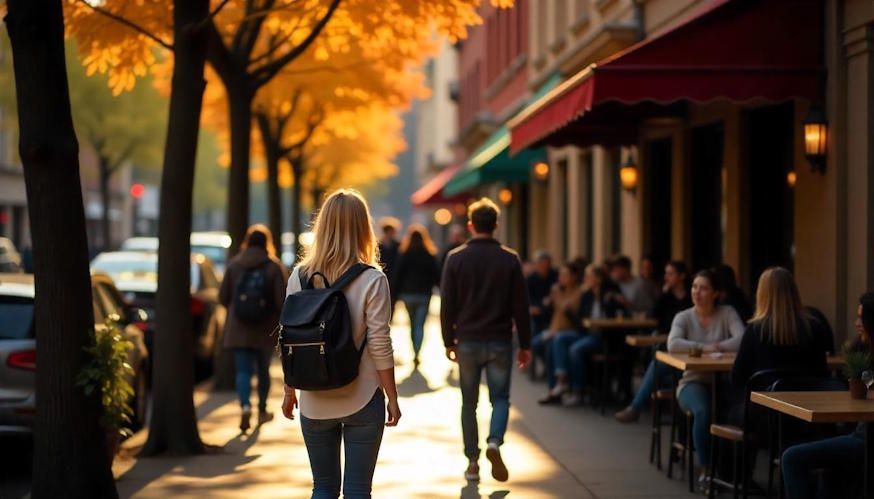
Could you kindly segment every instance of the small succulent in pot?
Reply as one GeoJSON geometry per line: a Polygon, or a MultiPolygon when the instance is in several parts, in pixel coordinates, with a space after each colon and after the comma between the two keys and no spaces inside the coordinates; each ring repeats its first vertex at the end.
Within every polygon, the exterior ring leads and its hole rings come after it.
{"type": "Polygon", "coordinates": [[[869,369],[871,365],[871,358],[870,353],[856,349],[845,349],[843,353],[845,365],[843,371],[849,382],[851,397],[855,399],[862,399],[866,397],[866,388],[861,378],[863,372],[869,369]]]}

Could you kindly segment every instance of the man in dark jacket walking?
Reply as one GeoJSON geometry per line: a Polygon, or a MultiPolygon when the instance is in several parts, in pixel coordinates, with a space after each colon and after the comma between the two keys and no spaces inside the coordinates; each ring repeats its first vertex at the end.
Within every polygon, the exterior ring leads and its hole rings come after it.
{"type": "Polygon", "coordinates": [[[480,453],[476,412],[481,374],[485,369],[492,410],[486,455],[492,466],[492,476],[499,481],[508,480],[508,472],[500,453],[509,417],[509,396],[513,357],[513,330],[515,325],[519,346],[517,361],[521,369],[530,361],[530,319],[526,285],[519,259],[515,251],[502,245],[494,237],[500,209],[491,200],[484,198],[470,206],[468,213],[468,228],[473,235],[471,240],[449,253],[442,273],[441,290],[441,323],[447,358],[459,364],[460,382],[462,394],[462,422],[464,449],[470,463],[464,476],[469,480],[479,480],[478,458],[480,453]]]}

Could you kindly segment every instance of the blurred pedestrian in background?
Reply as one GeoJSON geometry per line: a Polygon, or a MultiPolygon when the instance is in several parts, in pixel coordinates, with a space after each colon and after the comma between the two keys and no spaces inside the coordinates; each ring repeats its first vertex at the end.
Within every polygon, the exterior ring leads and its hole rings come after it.
{"type": "Polygon", "coordinates": [[[551,255],[543,249],[536,253],[533,265],[533,272],[526,277],[530,310],[534,334],[541,333],[549,327],[552,313],[552,308],[549,302],[550,293],[558,278],[558,272],[553,268],[551,255]]]}
{"type": "Polygon", "coordinates": [[[398,257],[399,249],[400,244],[396,238],[398,233],[401,229],[401,221],[394,217],[383,217],[379,219],[379,225],[382,235],[378,245],[380,263],[386,275],[390,275],[398,257]]]}
{"type": "Polygon", "coordinates": [[[414,224],[409,227],[400,247],[400,251],[391,276],[391,290],[404,304],[409,316],[415,366],[419,366],[419,355],[424,337],[424,328],[434,287],[439,283],[439,271],[436,257],[437,249],[425,227],[419,224],[414,224]]]}
{"type": "Polygon", "coordinates": [[[651,303],[655,304],[661,294],[662,289],[655,274],[655,270],[653,260],[648,256],[643,256],[640,261],[639,275],[643,282],[644,293],[648,296],[651,303]]]}
{"type": "Polygon", "coordinates": [[[449,240],[441,255],[440,261],[441,269],[448,255],[451,251],[465,243],[467,236],[466,232],[463,226],[456,224],[454,224],[449,227],[449,240]]]}
{"type": "Polygon", "coordinates": [[[228,264],[220,289],[220,302],[229,309],[223,335],[225,348],[233,350],[236,370],[236,389],[242,411],[239,429],[244,432],[250,428],[251,410],[250,398],[252,373],[257,371],[258,383],[258,426],[273,419],[272,413],[267,410],[267,402],[270,385],[269,363],[277,339],[271,333],[279,322],[279,315],[284,302],[287,277],[286,269],[277,256],[271,232],[265,225],[255,224],[248,229],[239,254],[232,258],[228,264]]]}
{"type": "Polygon", "coordinates": [[[638,276],[632,275],[632,264],[630,258],[624,255],[618,255],[611,259],[609,266],[610,278],[620,288],[622,296],[624,299],[624,304],[632,313],[641,314],[649,314],[654,306],[654,297],[647,291],[644,279],[638,276]]]}

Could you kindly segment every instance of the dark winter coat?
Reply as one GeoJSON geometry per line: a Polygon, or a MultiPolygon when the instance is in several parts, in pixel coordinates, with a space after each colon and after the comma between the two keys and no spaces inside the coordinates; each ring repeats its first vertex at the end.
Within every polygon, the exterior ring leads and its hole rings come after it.
{"type": "Polygon", "coordinates": [[[235,349],[239,348],[270,349],[276,344],[276,338],[271,335],[278,323],[280,311],[286,297],[287,271],[278,259],[269,257],[264,248],[250,247],[231,259],[227,266],[220,290],[220,301],[228,310],[228,315],[225,323],[223,343],[225,348],[235,349]],[[236,315],[233,304],[236,285],[244,271],[263,264],[267,270],[267,287],[269,294],[274,300],[270,310],[261,321],[255,322],[242,321],[236,315]]]}
{"type": "Polygon", "coordinates": [[[438,285],[440,279],[437,259],[423,248],[414,248],[400,254],[397,259],[390,280],[390,285],[393,295],[398,296],[402,294],[431,294],[434,286],[438,285]]]}

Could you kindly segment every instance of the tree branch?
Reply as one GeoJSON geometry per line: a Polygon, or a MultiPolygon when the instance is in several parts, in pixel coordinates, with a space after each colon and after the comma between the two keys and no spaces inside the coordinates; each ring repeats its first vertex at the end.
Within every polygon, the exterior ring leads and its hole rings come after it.
{"type": "Polygon", "coordinates": [[[120,15],[111,12],[103,8],[91,4],[86,0],[76,0],[80,3],[86,6],[94,11],[111,19],[145,36],[161,46],[171,51],[175,50],[173,44],[167,42],[130,20],[120,15]]]}
{"type": "Polygon", "coordinates": [[[240,60],[248,61],[254,49],[254,47],[260,35],[262,27],[267,17],[267,13],[273,10],[273,5],[275,4],[275,0],[265,0],[263,5],[256,14],[263,12],[266,15],[259,15],[249,24],[248,35],[243,46],[240,60]]]}
{"type": "Polygon", "coordinates": [[[327,12],[316,24],[305,40],[282,56],[270,62],[265,64],[253,71],[256,88],[262,86],[268,82],[284,67],[299,56],[314,42],[330,20],[339,5],[341,0],[332,0],[327,12]]]}

